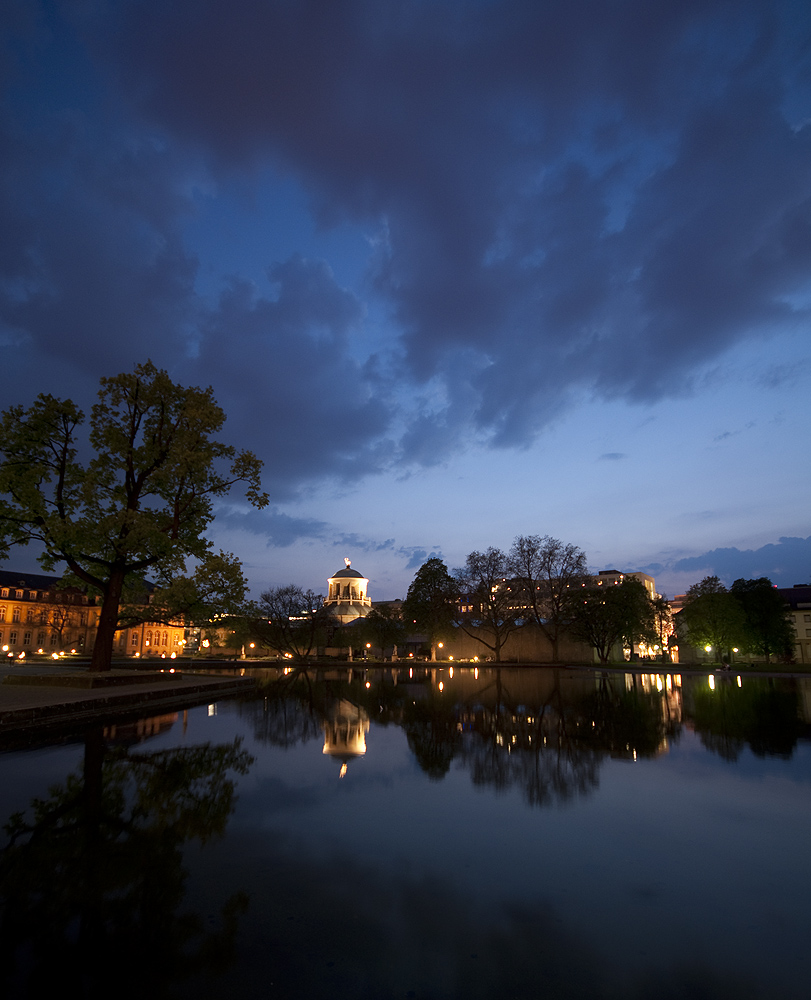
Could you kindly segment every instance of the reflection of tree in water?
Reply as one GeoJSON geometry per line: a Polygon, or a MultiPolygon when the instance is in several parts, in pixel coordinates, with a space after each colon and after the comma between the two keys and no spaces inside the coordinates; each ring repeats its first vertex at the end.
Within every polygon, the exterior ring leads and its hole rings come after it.
{"type": "Polygon", "coordinates": [[[256,701],[242,703],[239,713],[251,720],[255,738],[260,742],[284,748],[291,748],[300,743],[304,744],[320,736],[320,725],[319,718],[315,710],[311,710],[292,694],[279,697],[268,696],[256,701]]]}
{"type": "Polygon", "coordinates": [[[557,674],[551,691],[543,702],[534,706],[519,705],[497,671],[495,679],[476,694],[481,703],[489,692],[490,707],[468,712],[464,718],[465,739],[459,757],[477,785],[489,785],[498,789],[519,788],[529,804],[539,806],[563,802],[591,793],[598,785],[600,764],[605,756],[654,756],[665,744],[666,735],[672,738],[678,734],[678,722],[669,718],[660,693],[624,688],[624,679],[600,677],[596,689],[564,691],[557,674]]]}
{"type": "Polygon", "coordinates": [[[291,670],[265,687],[260,698],[240,709],[251,717],[257,738],[285,747],[320,737],[333,705],[345,699],[379,724],[394,722],[402,727],[418,764],[431,780],[442,781],[456,758],[475,784],[499,789],[520,788],[531,805],[546,805],[588,794],[598,786],[599,766],[604,756],[648,756],[661,751],[667,736],[676,737],[680,720],[670,717],[668,701],[660,692],[625,687],[625,677],[600,677],[595,688],[594,676],[573,679],[563,671],[554,671],[554,685],[528,689],[544,692],[541,701],[527,707],[528,687],[524,674],[522,694],[514,694],[504,679],[511,671],[499,669],[484,675],[473,691],[468,685],[457,700],[449,688],[440,693],[430,674],[398,684],[384,672],[347,670],[344,678],[302,668],[291,670]]]}
{"type": "Polygon", "coordinates": [[[402,724],[407,737],[408,744],[421,768],[433,782],[441,780],[449,770],[452,761],[461,746],[462,739],[458,726],[457,713],[454,706],[430,693],[427,698],[407,703],[404,707],[402,724]]]}
{"type": "Polygon", "coordinates": [[[178,913],[185,891],[182,845],[189,840],[204,842],[223,833],[235,802],[235,784],[229,772],[246,773],[253,759],[238,744],[196,747],[149,753],[106,748],[100,728],[86,736],[83,772],[50,791],[48,798],[32,801],[32,817],[15,813],[4,826],[8,841],[0,856],[0,993],[35,996],[73,984],[86,997],[114,992],[128,996],[151,990],[163,991],[170,983],[203,970],[222,971],[231,963],[239,914],[246,908],[246,897],[238,893],[223,905],[216,930],[205,926],[201,917],[190,912],[178,913]]]}
{"type": "MultiPolygon", "coordinates": [[[[599,763],[602,755],[580,742],[573,734],[576,728],[571,707],[564,702],[557,682],[548,701],[533,708],[516,704],[509,691],[502,683],[499,670],[492,685],[495,690],[495,705],[488,709],[482,708],[472,716],[460,758],[461,764],[469,770],[474,784],[493,787],[501,791],[514,787],[519,788],[530,805],[539,806],[566,801],[597,788],[599,763]]],[[[488,687],[484,687],[479,696],[484,697],[488,687]]]]}
{"type": "Polygon", "coordinates": [[[638,675],[632,675],[629,688],[616,679],[601,675],[596,691],[580,700],[579,709],[582,719],[578,721],[580,736],[614,757],[651,757],[657,755],[670,742],[677,741],[680,734],[680,718],[673,715],[667,693],[641,688],[638,675]]]}
{"type": "Polygon", "coordinates": [[[808,728],[799,720],[797,694],[792,681],[779,682],[772,678],[747,678],[740,688],[731,677],[717,677],[715,690],[710,689],[705,680],[690,686],[689,690],[694,727],[705,747],[729,761],[736,760],[747,743],[755,756],[777,756],[788,759],[792,756],[798,739],[808,728]]]}

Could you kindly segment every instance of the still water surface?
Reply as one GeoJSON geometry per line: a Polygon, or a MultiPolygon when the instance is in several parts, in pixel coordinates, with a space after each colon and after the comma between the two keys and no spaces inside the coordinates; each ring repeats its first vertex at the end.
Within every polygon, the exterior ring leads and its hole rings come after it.
{"type": "Polygon", "coordinates": [[[0,996],[38,996],[78,984],[87,996],[444,998],[461,997],[799,998],[809,996],[807,944],[811,921],[811,688],[808,681],[720,676],[639,675],[560,670],[446,668],[434,671],[262,672],[258,697],[84,732],[63,744],[0,753],[2,923],[0,927],[0,996]]]}

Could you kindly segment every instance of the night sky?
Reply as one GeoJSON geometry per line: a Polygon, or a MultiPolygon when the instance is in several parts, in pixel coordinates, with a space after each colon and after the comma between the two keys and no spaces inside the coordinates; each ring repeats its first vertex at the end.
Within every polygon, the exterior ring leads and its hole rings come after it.
{"type": "MultiPolygon", "coordinates": [[[[0,329],[3,407],[50,392],[90,407],[100,378],[150,358],[183,384],[211,385],[228,416],[223,438],[263,457],[270,508],[256,513],[236,496],[218,511],[211,538],[241,558],[253,590],[292,582],[321,591],[347,555],[370,582],[372,600],[403,597],[418,565],[436,553],[453,569],[474,549],[509,547],[516,534],[549,534],[584,548],[593,569],[645,570],[671,596],[712,572],[725,579],[766,575],[783,587],[811,579],[809,408],[811,390],[811,6],[804,0],[400,0],[64,0],[4,0],[0,46],[0,329]]],[[[5,566],[35,571],[34,553],[21,550],[5,566]]]]}

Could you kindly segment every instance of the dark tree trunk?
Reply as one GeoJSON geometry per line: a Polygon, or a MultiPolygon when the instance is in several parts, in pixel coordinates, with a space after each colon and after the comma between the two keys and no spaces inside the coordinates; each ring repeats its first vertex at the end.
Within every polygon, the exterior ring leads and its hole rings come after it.
{"type": "Polygon", "coordinates": [[[105,672],[111,669],[112,652],[115,634],[118,627],[118,616],[121,596],[124,580],[124,567],[114,567],[111,572],[107,586],[105,590],[98,622],[97,632],[90,667],[90,672],[105,672]]]}

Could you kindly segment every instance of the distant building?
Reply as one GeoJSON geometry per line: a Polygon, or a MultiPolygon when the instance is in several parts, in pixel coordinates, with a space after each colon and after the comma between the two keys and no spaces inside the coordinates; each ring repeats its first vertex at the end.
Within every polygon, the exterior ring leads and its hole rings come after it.
{"type": "Polygon", "coordinates": [[[811,584],[798,584],[791,588],[777,588],[779,594],[784,598],[791,608],[795,634],[794,657],[801,663],[811,663],[811,584]]]}
{"type": "Polygon", "coordinates": [[[633,578],[637,580],[643,584],[650,599],[654,599],[659,596],[655,589],[655,582],[654,578],[642,572],[633,572],[623,573],[613,569],[601,571],[593,579],[595,584],[599,586],[615,584],[619,584],[625,579],[633,578]]]}
{"type": "Polygon", "coordinates": [[[89,596],[80,588],[61,586],[62,581],[59,577],[13,571],[0,571],[0,648],[5,658],[18,658],[36,653],[45,654],[65,651],[86,652],[92,648],[95,637],[98,612],[95,597],[89,596]]]}
{"type": "MultiPolygon", "coordinates": [[[[5,658],[19,658],[33,654],[90,653],[96,638],[100,599],[75,586],[64,586],[61,577],[20,573],[16,571],[0,571],[0,650],[5,658]]],[[[183,651],[184,627],[180,624],[167,625],[152,623],[145,624],[116,631],[112,655],[140,657],[170,657],[183,651]]]]}
{"type": "Polygon", "coordinates": [[[372,604],[368,596],[368,586],[369,580],[351,568],[351,562],[347,557],[345,567],[328,580],[328,593],[323,605],[332,617],[345,624],[367,616],[371,610],[372,604]]]}

